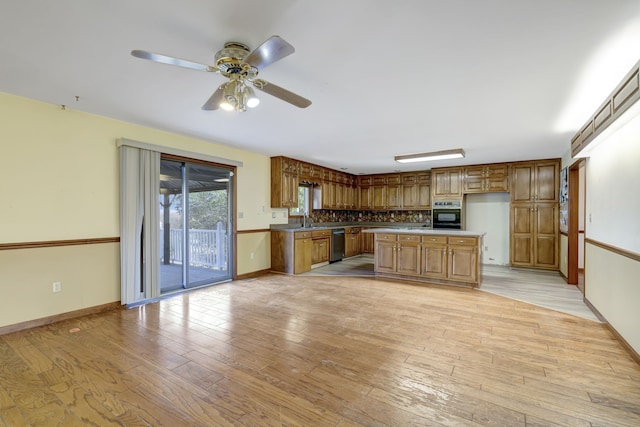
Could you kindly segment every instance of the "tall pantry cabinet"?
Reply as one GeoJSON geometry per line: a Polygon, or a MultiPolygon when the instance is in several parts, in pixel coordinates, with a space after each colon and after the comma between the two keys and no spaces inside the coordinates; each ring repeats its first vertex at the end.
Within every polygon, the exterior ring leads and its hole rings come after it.
{"type": "Polygon", "coordinates": [[[513,163],[511,171],[510,244],[510,262],[512,266],[551,269],[557,270],[559,266],[559,200],[558,202],[560,160],[543,160],[537,161],[513,163]]]}

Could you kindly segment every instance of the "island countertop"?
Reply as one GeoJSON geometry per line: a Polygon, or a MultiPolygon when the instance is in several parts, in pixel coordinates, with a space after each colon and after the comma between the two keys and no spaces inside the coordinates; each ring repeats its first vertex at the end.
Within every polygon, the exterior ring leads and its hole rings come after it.
{"type": "Polygon", "coordinates": [[[419,227],[410,227],[408,228],[380,228],[361,230],[365,233],[380,233],[403,234],[434,235],[460,237],[483,237],[487,232],[481,232],[462,230],[454,230],[440,229],[436,230],[419,227]]]}

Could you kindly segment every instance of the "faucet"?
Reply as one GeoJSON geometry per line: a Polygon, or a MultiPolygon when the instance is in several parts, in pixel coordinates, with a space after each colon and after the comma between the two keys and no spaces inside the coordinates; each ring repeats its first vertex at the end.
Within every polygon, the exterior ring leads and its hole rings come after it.
{"type": "Polygon", "coordinates": [[[308,213],[309,212],[305,211],[303,217],[303,222],[302,227],[305,228],[309,227],[311,225],[308,222],[309,218],[308,213]]]}

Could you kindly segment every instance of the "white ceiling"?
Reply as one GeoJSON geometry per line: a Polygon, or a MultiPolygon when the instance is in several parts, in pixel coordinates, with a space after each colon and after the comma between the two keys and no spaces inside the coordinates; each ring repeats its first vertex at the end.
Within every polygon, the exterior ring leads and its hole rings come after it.
{"type": "Polygon", "coordinates": [[[270,155],[285,155],[357,174],[562,156],[568,150],[570,138],[640,57],[640,0],[413,0],[409,1],[359,0],[232,0],[88,0],[0,0],[0,91],[5,92],[270,155]],[[294,45],[297,52],[262,70],[259,76],[314,101],[308,109],[300,109],[258,91],[261,105],[244,113],[200,110],[202,105],[223,80],[223,76],[138,59],[130,56],[131,49],[141,49],[212,65],[214,53],[228,41],[239,41],[254,48],[275,33],[294,45]],[[460,161],[402,165],[393,161],[394,155],[440,150],[463,147],[468,156],[460,161]]]}

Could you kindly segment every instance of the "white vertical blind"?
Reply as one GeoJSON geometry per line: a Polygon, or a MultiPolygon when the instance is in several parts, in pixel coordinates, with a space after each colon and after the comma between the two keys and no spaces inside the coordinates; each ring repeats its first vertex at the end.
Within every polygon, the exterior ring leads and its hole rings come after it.
{"type": "Polygon", "coordinates": [[[159,274],[158,224],[160,152],[120,145],[120,183],[121,213],[120,230],[121,264],[121,304],[130,304],[159,296],[159,274]]]}

